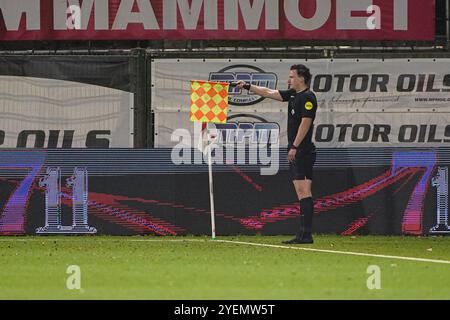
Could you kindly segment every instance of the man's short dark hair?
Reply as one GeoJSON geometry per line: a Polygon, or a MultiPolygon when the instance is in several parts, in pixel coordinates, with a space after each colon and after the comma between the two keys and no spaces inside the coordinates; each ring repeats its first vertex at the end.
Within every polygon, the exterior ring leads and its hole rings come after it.
{"type": "Polygon", "coordinates": [[[296,70],[298,76],[304,78],[305,84],[309,86],[311,81],[312,76],[309,69],[304,65],[300,64],[296,64],[296,65],[291,66],[290,70],[296,70]]]}

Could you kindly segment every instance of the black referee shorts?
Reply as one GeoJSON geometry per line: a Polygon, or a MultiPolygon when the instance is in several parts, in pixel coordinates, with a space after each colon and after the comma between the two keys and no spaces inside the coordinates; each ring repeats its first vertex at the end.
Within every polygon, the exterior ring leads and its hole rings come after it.
{"type": "Polygon", "coordinates": [[[296,158],[294,162],[290,163],[290,169],[292,180],[303,180],[307,179],[312,180],[313,176],[313,169],[316,159],[316,152],[314,151],[307,154],[302,156],[303,157],[296,158]]]}

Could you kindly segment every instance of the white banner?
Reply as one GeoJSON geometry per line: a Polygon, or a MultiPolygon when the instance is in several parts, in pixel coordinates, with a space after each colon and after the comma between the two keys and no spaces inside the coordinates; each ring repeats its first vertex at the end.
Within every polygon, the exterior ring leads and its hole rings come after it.
{"type": "Polygon", "coordinates": [[[0,111],[1,115],[0,124],[0,148],[7,148],[106,148],[126,148],[133,147],[133,94],[131,93],[104,87],[81,83],[49,79],[8,76],[0,76],[0,111]]]}
{"type": "MultiPolygon", "coordinates": [[[[450,143],[450,71],[448,67],[450,59],[392,59],[388,60],[372,59],[305,60],[181,59],[173,60],[155,59],[152,66],[152,107],[155,112],[155,147],[170,147],[177,143],[171,141],[171,134],[175,129],[182,128],[193,130],[193,125],[189,122],[190,80],[233,81],[242,79],[254,84],[282,90],[287,89],[287,80],[291,65],[301,63],[309,67],[313,76],[311,88],[317,95],[319,106],[316,119],[314,123],[314,139],[318,147],[379,147],[394,146],[398,147],[443,146],[450,143]]],[[[230,89],[230,121],[243,122],[276,122],[280,127],[281,146],[286,146],[287,104],[248,94],[246,90],[235,89],[230,89]]]]}

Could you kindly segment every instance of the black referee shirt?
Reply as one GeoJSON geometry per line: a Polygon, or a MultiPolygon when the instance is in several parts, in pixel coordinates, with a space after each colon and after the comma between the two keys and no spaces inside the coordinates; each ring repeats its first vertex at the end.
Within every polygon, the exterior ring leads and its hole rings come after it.
{"type": "MultiPolygon", "coordinates": [[[[288,149],[292,146],[296,137],[302,118],[312,118],[313,122],[316,116],[317,106],[317,99],[314,93],[308,89],[297,93],[293,90],[279,90],[280,94],[284,102],[289,102],[288,107],[288,149]]],[[[315,150],[315,147],[312,141],[313,129],[312,125],[299,147],[297,153],[297,157],[301,157],[315,150]]]]}

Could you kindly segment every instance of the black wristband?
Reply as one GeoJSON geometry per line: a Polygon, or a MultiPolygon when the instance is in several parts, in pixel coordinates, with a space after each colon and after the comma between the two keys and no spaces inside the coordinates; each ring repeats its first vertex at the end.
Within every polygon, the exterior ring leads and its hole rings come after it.
{"type": "Polygon", "coordinates": [[[247,90],[250,90],[251,86],[251,84],[247,83],[243,85],[243,88],[247,90]]]}

